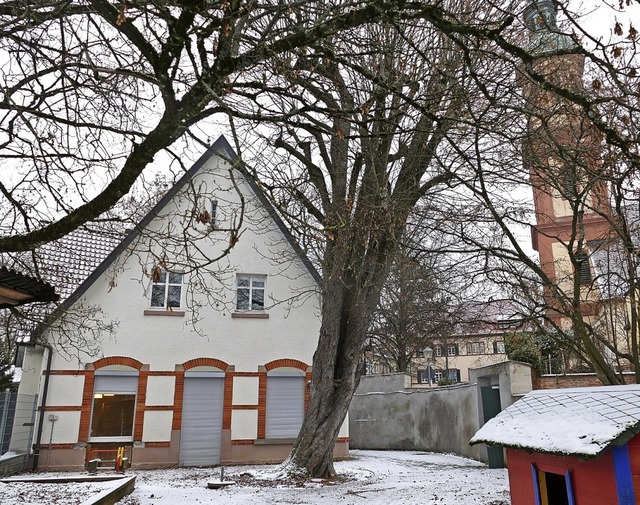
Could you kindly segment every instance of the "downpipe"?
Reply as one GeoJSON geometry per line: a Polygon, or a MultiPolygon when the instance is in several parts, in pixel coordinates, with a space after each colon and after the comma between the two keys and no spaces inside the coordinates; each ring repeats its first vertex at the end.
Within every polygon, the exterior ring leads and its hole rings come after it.
{"type": "Polygon", "coordinates": [[[35,444],[34,445],[34,453],[32,471],[37,471],[41,449],[41,445],[44,423],[45,412],[49,383],[50,372],[52,364],[52,355],[53,353],[51,345],[44,343],[40,343],[39,345],[48,351],[46,370],[41,403],[39,409],[38,425],[35,444]]]}

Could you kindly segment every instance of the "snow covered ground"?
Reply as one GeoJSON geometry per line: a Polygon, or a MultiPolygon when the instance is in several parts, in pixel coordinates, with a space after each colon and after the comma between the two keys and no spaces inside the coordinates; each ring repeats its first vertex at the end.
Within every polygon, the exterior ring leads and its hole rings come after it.
{"type": "MultiPolygon", "coordinates": [[[[225,480],[235,480],[236,485],[216,490],[206,488],[208,482],[220,480],[220,468],[185,468],[166,470],[130,471],[137,477],[135,492],[120,501],[120,505],[177,505],[213,503],[233,505],[284,504],[325,505],[337,503],[348,505],[354,504],[414,505],[510,505],[506,470],[489,468],[475,461],[455,456],[411,451],[354,451],[350,460],[335,463],[341,478],[335,482],[284,482],[277,479],[277,466],[231,466],[225,468],[225,480]]],[[[28,493],[33,484],[0,484],[0,504],[58,504],[51,497],[67,495],[60,503],[79,503],[83,500],[68,500],[77,484],[61,484],[60,493],[48,491],[46,501],[37,501],[44,493],[28,493]]]]}

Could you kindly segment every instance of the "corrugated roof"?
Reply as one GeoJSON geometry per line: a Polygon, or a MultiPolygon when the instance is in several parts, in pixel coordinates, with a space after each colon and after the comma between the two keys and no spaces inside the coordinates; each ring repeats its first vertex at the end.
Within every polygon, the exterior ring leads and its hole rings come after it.
{"type": "Polygon", "coordinates": [[[7,268],[3,266],[0,269],[0,288],[4,288],[0,297],[0,308],[5,308],[22,305],[27,303],[56,301],[60,298],[53,286],[43,281],[23,274],[7,268]]]}
{"type": "Polygon", "coordinates": [[[626,386],[605,386],[599,387],[532,391],[487,422],[471,439],[470,444],[483,443],[524,449],[528,451],[589,457],[596,456],[611,445],[621,445],[640,432],[640,384],[626,386]]]}

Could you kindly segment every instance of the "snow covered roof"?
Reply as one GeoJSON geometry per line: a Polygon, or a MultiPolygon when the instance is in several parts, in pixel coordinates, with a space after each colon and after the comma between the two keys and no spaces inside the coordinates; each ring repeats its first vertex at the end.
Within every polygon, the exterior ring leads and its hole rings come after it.
{"type": "Polygon", "coordinates": [[[483,443],[524,449],[530,451],[588,457],[596,456],[611,445],[622,445],[640,432],[640,385],[628,385],[532,391],[487,422],[470,440],[470,444],[483,443]]]}

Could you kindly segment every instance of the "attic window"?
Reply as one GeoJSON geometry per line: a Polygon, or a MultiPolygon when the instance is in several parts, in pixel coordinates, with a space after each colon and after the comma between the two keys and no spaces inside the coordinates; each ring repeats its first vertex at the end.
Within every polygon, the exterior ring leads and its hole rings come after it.
{"type": "Polygon", "coordinates": [[[237,292],[236,307],[237,311],[264,311],[266,275],[249,275],[239,274],[237,277],[237,292]]]}
{"type": "Polygon", "coordinates": [[[181,308],[182,293],[183,273],[170,272],[162,270],[154,271],[152,281],[150,307],[154,309],[164,309],[169,310],[181,308]]]}

